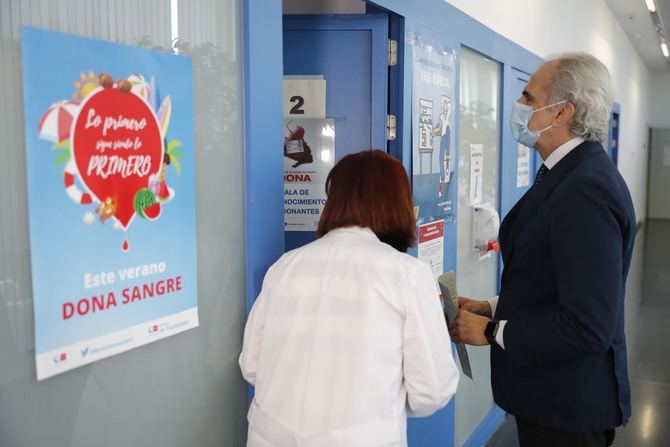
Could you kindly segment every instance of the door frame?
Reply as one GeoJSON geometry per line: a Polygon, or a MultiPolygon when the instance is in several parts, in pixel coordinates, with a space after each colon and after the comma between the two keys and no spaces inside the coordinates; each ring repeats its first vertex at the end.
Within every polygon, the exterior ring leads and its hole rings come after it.
{"type": "Polygon", "coordinates": [[[620,137],[621,121],[621,107],[618,102],[614,102],[611,110],[610,117],[608,136],[607,146],[606,150],[612,159],[613,163],[618,167],[618,158],[620,137]],[[615,115],[617,126],[614,128],[615,119],[615,115]],[[613,141],[617,141],[616,142],[616,146],[613,146],[613,141]],[[616,135],[616,140],[614,138],[616,135]]]}
{"type": "MultiPolygon", "coordinates": [[[[326,83],[326,118],[335,119],[335,133],[347,131],[347,124],[352,124],[357,112],[363,113],[357,106],[369,107],[370,115],[370,125],[369,134],[354,132],[348,136],[357,135],[370,141],[363,147],[345,147],[346,138],[335,138],[335,162],[339,161],[344,155],[364,149],[379,149],[387,151],[386,126],[388,103],[387,72],[388,74],[387,45],[389,27],[387,14],[369,14],[346,14],[328,15],[298,14],[284,15],[283,20],[284,46],[296,51],[300,51],[292,46],[295,41],[291,37],[291,32],[312,32],[316,33],[334,31],[340,32],[336,37],[330,36],[324,38],[337,40],[346,35],[358,40],[360,36],[349,36],[350,32],[364,32],[370,34],[370,83],[364,82],[365,88],[370,94],[369,103],[364,103],[350,94],[338,95],[336,88],[343,90],[342,85],[350,85],[350,81],[358,70],[366,71],[363,66],[349,71],[340,64],[325,63],[324,72],[315,72],[315,65],[322,65],[321,62],[305,61],[296,63],[293,67],[285,66],[283,75],[325,75],[326,83]],[[342,118],[342,127],[338,130],[338,122],[342,118]]],[[[285,252],[304,245],[315,240],[316,236],[315,230],[285,232],[285,252]]],[[[291,57],[286,52],[287,48],[283,48],[285,63],[290,64],[291,57]]],[[[307,40],[304,35],[301,40],[307,40]]],[[[346,49],[346,45],[339,48],[346,49]]],[[[358,45],[357,48],[366,48],[358,45]]]]}
{"type": "Polygon", "coordinates": [[[244,46],[244,149],[245,191],[246,302],[248,313],[261,289],[262,282],[267,269],[284,253],[283,165],[283,152],[274,149],[281,147],[283,136],[283,74],[282,3],[271,0],[243,0],[244,46]]]}
{"type": "Polygon", "coordinates": [[[385,123],[388,105],[387,94],[387,54],[385,42],[388,38],[388,23],[379,20],[381,14],[338,14],[334,15],[285,15],[283,19],[283,30],[302,31],[330,31],[355,30],[370,31],[372,36],[371,69],[371,133],[370,137],[372,148],[377,149],[387,150],[386,132],[376,129],[385,129],[385,123]],[[380,47],[385,48],[383,52],[373,50],[380,47]],[[384,82],[374,82],[378,79],[384,82]]]}

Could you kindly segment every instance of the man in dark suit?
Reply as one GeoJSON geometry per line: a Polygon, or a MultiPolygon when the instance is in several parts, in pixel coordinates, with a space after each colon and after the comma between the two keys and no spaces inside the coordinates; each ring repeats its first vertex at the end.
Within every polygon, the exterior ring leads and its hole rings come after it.
{"type": "Polygon", "coordinates": [[[624,294],[636,229],[634,210],[627,186],[600,143],[606,140],[613,97],[611,78],[605,66],[594,57],[580,52],[561,55],[543,64],[531,78],[512,114],[512,130],[518,141],[536,149],[544,161],[534,184],[503,220],[499,236],[504,266],[499,297],[486,301],[461,298],[459,315],[449,328],[454,340],[476,345],[491,344],[491,376],[494,399],[499,406],[516,417],[521,447],[568,447],[612,445],[615,427],[627,423],[631,413],[624,326],[624,294]]]}

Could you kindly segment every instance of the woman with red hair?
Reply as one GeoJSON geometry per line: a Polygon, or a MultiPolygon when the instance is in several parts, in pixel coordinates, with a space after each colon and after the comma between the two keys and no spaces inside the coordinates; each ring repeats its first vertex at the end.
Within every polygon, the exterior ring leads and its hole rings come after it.
{"type": "Polygon", "coordinates": [[[406,172],[399,161],[382,151],[365,151],[344,157],[329,173],[326,184],[328,199],[318,226],[319,239],[284,255],[267,271],[261,292],[254,305],[246,325],[240,364],[245,379],[255,386],[255,397],[249,412],[248,447],[321,446],[364,447],[383,446],[406,447],[406,415],[426,416],[445,406],[457,389],[458,373],[452,357],[450,340],[440,303],[438,289],[431,270],[427,265],[404,253],[416,240],[410,188],[406,172]]]}

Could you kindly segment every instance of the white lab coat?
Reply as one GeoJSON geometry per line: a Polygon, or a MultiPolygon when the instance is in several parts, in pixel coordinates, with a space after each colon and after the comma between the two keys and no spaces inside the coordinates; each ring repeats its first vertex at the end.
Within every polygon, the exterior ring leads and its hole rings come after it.
{"type": "Polygon", "coordinates": [[[457,389],[458,371],[453,361],[450,340],[440,303],[437,286],[430,268],[422,262],[379,241],[371,230],[355,227],[333,230],[319,240],[287,253],[268,270],[261,292],[254,305],[245,328],[243,348],[239,361],[244,378],[255,387],[255,397],[248,414],[249,426],[248,447],[406,447],[406,415],[426,416],[445,406],[457,389]]]}

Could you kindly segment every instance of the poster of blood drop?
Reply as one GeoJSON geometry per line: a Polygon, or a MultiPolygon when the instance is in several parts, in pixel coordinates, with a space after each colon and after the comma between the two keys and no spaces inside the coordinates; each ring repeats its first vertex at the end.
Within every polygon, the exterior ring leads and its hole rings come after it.
{"type": "Polygon", "coordinates": [[[189,57],[25,27],[21,30],[29,220],[37,380],[41,380],[198,326],[195,200],[195,151],[193,133],[192,63],[189,57]]]}

